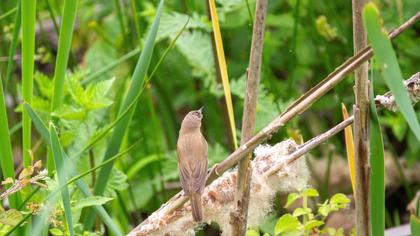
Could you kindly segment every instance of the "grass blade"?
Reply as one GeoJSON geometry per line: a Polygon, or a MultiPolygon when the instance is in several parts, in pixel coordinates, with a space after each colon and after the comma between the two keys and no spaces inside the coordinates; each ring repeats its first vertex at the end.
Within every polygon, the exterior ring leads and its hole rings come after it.
{"type": "MultiPolygon", "coordinates": [[[[65,184],[67,180],[67,176],[65,172],[63,157],[62,155],[63,151],[60,143],[58,137],[54,124],[50,123],[49,128],[50,139],[52,152],[54,159],[55,166],[57,173],[60,186],[61,185],[65,184]]],[[[69,232],[71,236],[74,235],[72,218],[71,214],[70,197],[69,192],[67,186],[66,186],[61,189],[61,194],[64,208],[65,216],[67,223],[69,232]]]]}
{"type": "Polygon", "coordinates": [[[5,18],[6,18],[10,15],[11,15],[17,11],[18,9],[18,7],[15,7],[10,10],[1,15],[0,16],[0,21],[4,19],[5,18]]]}
{"type": "MultiPolygon", "coordinates": [[[[157,9],[156,15],[147,36],[144,47],[136,66],[132,76],[132,81],[129,89],[120,109],[119,114],[124,113],[128,107],[132,104],[133,100],[143,91],[146,75],[151,59],[162,12],[164,0],[161,0],[157,9]]],[[[132,118],[135,109],[130,109],[128,115],[121,119],[120,123],[117,123],[113,132],[103,159],[103,162],[118,153],[122,141],[126,130],[132,118]]],[[[100,170],[98,177],[98,180],[95,185],[94,190],[95,195],[102,195],[104,191],[110,175],[113,165],[113,161],[100,170]]],[[[93,224],[95,217],[93,216],[91,211],[88,211],[84,220],[84,224],[88,230],[93,224]]]]}
{"type": "Polygon", "coordinates": [[[12,75],[13,69],[15,63],[14,58],[18,42],[21,26],[21,0],[17,0],[16,5],[17,3],[17,13],[15,18],[13,34],[11,43],[9,47],[7,64],[5,82],[5,88],[8,88],[8,82],[9,82],[12,75]]]}
{"type": "Polygon", "coordinates": [[[213,0],[208,0],[208,4],[213,31],[215,50],[217,57],[217,62],[218,72],[220,73],[220,77],[222,81],[225,98],[226,105],[228,113],[230,129],[235,149],[238,147],[235,121],[232,102],[230,86],[228,76],[227,67],[225,57],[223,44],[220,30],[218,18],[215,1],[213,0]]]}
{"type": "MultiPolygon", "coordinates": [[[[42,138],[49,146],[51,149],[51,145],[49,132],[46,126],[32,108],[29,104],[25,103],[23,106],[26,111],[27,111],[35,126],[35,127],[42,138]]],[[[94,209],[101,219],[109,228],[114,234],[118,235],[122,235],[122,233],[115,224],[112,219],[109,215],[101,205],[93,207],[94,209]]],[[[79,175],[77,170],[75,166],[65,153],[63,151],[62,155],[64,160],[64,167],[65,165],[68,172],[68,178],[72,178],[79,175]]],[[[82,178],[75,180],[77,186],[86,197],[93,196],[88,186],[82,178]]]]}
{"type": "MultiPolygon", "coordinates": [[[[22,15],[21,13],[22,21],[22,65],[22,95],[25,102],[32,103],[33,82],[34,62],[35,43],[36,1],[31,0],[29,1],[22,1],[22,15]]],[[[22,115],[22,135],[23,143],[22,141],[23,155],[23,163],[24,167],[29,167],[31,158],[28,151],[31,149],[31,121],[29,116],[27,112],[23,110],[22,115]]]]}
{"type": "Polygon", "coordinates": [[[54,74],[54,90],[52,98],[51,111],[53,111],[61,106],[62,104],[64,93],[64,87],[65,75],[69,57],[71,46],[73,31],[77,8],[78,0],[65,0],[64,3],[62,22],[60,30],[57,55],[54,74]]]}
{"type": "MultiPolygon", "coordinates": [[[[155,40],[160,20],[160,18],[164,1],[161,0],[153,23],[146,40],[144,49],[133,73],[132,82],[119,113],[123,113],[135,98],[143,86],[146,75],[151,59],[155,40]]],[[[108,147],[102,161],[105,161],[111,157],[118,153],[124,134],[131,120],[134,109],[132,109],[127,116],[123,118],[116,126],[109,142],[108,147]]],[[[105,189],[106,184],[112,169],[113,163],[112,162],[102,168],[99,174],[98,180],[95,186],[95,194],[101,195],[105,189]]]]}
{"type": "Polygon", "coordinates": [[[385,174],[384,151],[383,140],[380,126],[375,104],[373,86],[373,78],[370,84],[370,155],[371,178],[370,189],[371,213],[372,235],[377,235],[379,236],[384,235],[385,225],[385,174]]]}
{"type": "MultiPolygon", "coordinates": [[[[348,162],[350,177],[352,185],[353,193],[354,195],[356,190],[355,185],[355,166],[354,161],[355,163],[354,156],[354,141],[353,137],[352,126],[350,125],[344,129],[345,137],[346,150],[348,162]]],[[[349,116],[346,108],[344,104],[342,102],[342,108],[343,120],[346,120],[349,116]]]]}
{"type": "Polygon", "coordinates": [[[94,82],[99,82],[98,77],[102,75],[111,70],[117,66],[121,63],[140,53],[142,51],[138,48],[131,51],[117,59],[108,65],[107,65],[100,69],[87,75],[86,79],[82,81],[82,83],[83,85],[94,82]]]}
{"type": "Polygon", "coordinates": [[[403,77],[390,40],[384,31],[381,25],[382,20],[380,17],[379,11],[373,3],[369,3],[364,8],[363,15],[365,27],[367,31],[368,38],[372,45],[375,58],[380,67],[380,71],[384,79],[387,86],[395,97],[396,103],[399,109],[406,120],[409,126],[416,137],[420,142],[420,125],[418,121],[407,92],[403,83],[403,77]]]}
{"type": "MultiPolygon", "coordinates": [[[[7,111],[6,107],[2,81],[0,77],[0,158],[0,163],[2,172],[4,178],[9,178],[15,179],[14,163],[13,158],[12,147],[8,125],[7,111]]],[[[19,204],[18,199],[19,199],[18,194],[20,193],[16,193],[10,197],[10,203],[12,208],[16,208],[19,204]]],[[[5,188],[9,188],[12,184],[8,184],[5,188]]]]}

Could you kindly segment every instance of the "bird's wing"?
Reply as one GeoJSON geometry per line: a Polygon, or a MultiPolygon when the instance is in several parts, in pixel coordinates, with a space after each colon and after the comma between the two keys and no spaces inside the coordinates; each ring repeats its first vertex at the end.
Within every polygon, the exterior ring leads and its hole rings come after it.
{"type": "Polygon", "coordinates": [[[178,164],[179,173],[180,179],[181,184],[183,189],[186,194],[189,194],[191,187],[191,173],[190,166],[186,161],[186,157],[182,158],[180,156],[180,152],[179,148],[177,148],[178,164]]]}
{"type": "Polygon", "coordinates": [[[200,149],[199,156],[195,157],[197,161],[195,161],[196,164],[194,165],[192,169],[193,181],[193,190],[197,192],[203,192],[205,185],[207,173],[208,165],[208,148],[206,140],[202,137],[203,143],[202,141],[202,145],[200,149]]]}

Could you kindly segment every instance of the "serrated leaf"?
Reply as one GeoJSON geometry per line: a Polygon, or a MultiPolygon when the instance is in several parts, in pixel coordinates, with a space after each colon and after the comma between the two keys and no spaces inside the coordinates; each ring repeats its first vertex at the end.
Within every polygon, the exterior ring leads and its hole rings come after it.
{"type": "Polygon", "coordinates": [[[199,29],[204,30],[210,32],[211,28],[209,22],[203,20],[207,18],[200,17],[197,13],[193,13],[192,17],[188,16],[188,15],[176,12],[171,12],[162,14],[162,18],[160,24],[156,39],[157,42],[165,38],[174,39],[179,31],[184,27],[185,22],[190,18],[186,29],[199,29]]]}
{"type": "Polygon", "coordinates": [[[74,204],[74,209],[81,209],[85,207],[98,205],[102,205],[112,200],[113,200],[113,198],[98,196],[88,196],[90,197],[83,198],[77,201],[75,205],[74,204]]]}
{"type": "Polygon", "coordinates": [[[114,168],[115,169],[112,169],[111,175],[108,182],[106,186],[105,192],[105,196],[116,197],[116,191],[122,191],[128,188],[127,176],[123,172],[119,170],[114,168]]]}
{"type": "Polygon", "coordinates": [[[287,202],[285,206],[283,207],[287,208],[291,206],[297,199],[301,198],[301,195],[297,193],[290,193],[287,198],[287,202]]]}

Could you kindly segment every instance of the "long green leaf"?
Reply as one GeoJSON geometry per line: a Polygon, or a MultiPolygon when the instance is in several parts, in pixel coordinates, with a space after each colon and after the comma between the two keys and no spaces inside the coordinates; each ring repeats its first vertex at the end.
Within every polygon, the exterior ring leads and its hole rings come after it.
{"type": "MultiPolygon", "coordinates": [[[[154,45],[164,1],[161,0],[153,23],[147,37],[144,49],[137,64],[132,77],[132,82],[119,113],[122,114],[135,98],[143,86],[145,77],[150,63],[153,51],[154,45]]],[[[127,116],[122,119],[116,126],[107,147],[108,147],[102,161],[105,161],[111,157],[118,153],[124,134],[131,120],[134,110],[133,108],[127,116]]],[[[112,169],[113,164],[112,162],[101,169],[95,188],[95,194],[101,195],[104,192],[106,184],[112,169]]]]}
{"type": "Polygon", "coordinates": [[[54,74],[54,90],[52,98],[51,110],[53,111],[61,106],[64,94],[64,89],[65,75],[69,57],[70,52],[73,33],[75,19],[76,17],[77,6],[78,0],[65,0],[64,3],[62,22],[60,29],[60,33],[59,38],[57,56],[54,74]]]}
{"type": "MultiPolygon", "coordinates": [[[[61,145],[56,131],[54,125],[50,122],[49,129],[51,147],[54,159],[55,167],[58,176],[59,184],[62,185],[67,182],[67,176],[65,172],[65,168],[62,153],[63,153],[61,145]]],[[[69,231],[71,236],[74,235],[72,218],[71,214],[70,197],[69,192],[67,186],[66,186],[61,189],[61,193],[64,209],[65,216],[68,226],[69,231]]]]}
{"type": "MultiPolygon", "coordinates": [[[[22,15],[21,13],[22,21],[22,66],[22,95],[25,102],[31,103],[32,99],[33,85],[34,59],[35,43],[35,26],[36,0],[22,1],[22,15]]],[[[26,111],[22,111],[22,135],[23,161],[24,167],[30,166],[30,158],[29,151],[31,148],[31,121],[26,111]]]]}
{"type": "MultiPolygon", "coordinates": [[[[51,145],[49,132],[46,126],[32,108],[29,104],[25,103],[23,106],[26,111],[27,111],[35,126],[35,127],[42,138],[49,146],[51,149],[51,145]]],[[[109,215],[102,206],[94,206],[93,208],[102,220],[109,228],[114,234],[118,235],[122,235],[122,234],[109,215]]],[[[68,158],[67,154],[63,152],[62,154],[64,161],[64,167],[65,165],[68,172],[67,177],[72,178],[79,175],[77,170],[75,166],[72,161],[68,158]]],[[[76,185],[81,191],[85,196],[93,196],[88,186],[82,178],[75,180],[76,185]]]]}
{"type": "Polygon", "coordinates": [[[372,235],[377,235],[379,236],[384,235],[385,225],[385,174],[384,151],[383,140],[380,126],[375,104],[374,96],[373,83],[373,78],[370,84],[370,155],[371,177],[370,189],[371,213],[371,223],[372,235]]]}
{"type": "Polygon", "coordinates": [[[17,3],[17,13],[15,18],[13,34],[11,43],[9,47],[6,73],[5,82],[5,88],[8,88],[8,82],[9,82],[12,75],[13,69],[15,63],[14,58],[18,42],[21,26],[21,0],[17,0],[16,5],[17,3]]]}
{"type": "Polygon", "coordinates": [[[81,81],[83,85],[88,84],[94,82],[98,82],[99,80],[97,79],[101,77],[98,76],[100,76],[111,70],[117,66],[121,63],[140,53],[142,51],[138,48],[135,49],[122,56],[111,63],[98,70],[87,75],[85,80],[81,81]]]}
{"type": "Polygon", "coordinates": [[[420,142],[420,125],[413,108],[407,92],[403,83],[403,77],[394,51],[391,42],[381,24],[382,20],[376,6],[372,3],[368,3],[364,8],[363,15],[365,28],[366,28],[369,41],[371,42],[375,58],[379,65],[381,74],[382,74],[386,84],[394,96],[398,107],[416,137],[420,142]]]}
{"type": "Polygon", "coordinates": [[[10,15],[11,15],[17,11],[18,9],[18,7],[15,7],[10,10],[1,15],[0,16],[0,21],[6,18],[10,15]]]}
{"type": "MultiPolygon", "coordinates": [[[[142,90],[145,83],[146,74],[151,60],[155,41],[163,8],[164,0],[161,0],[157,9],[156,15],[146,39],[144,47],[133,73],[131,85],[119,111],[119,114],[123,113],[127,109],[142,90]]],[[[129,125],[135,109],[131,109],[126,117],[122,118],[120,122],[116,125],[109,142],[103,160],[103,162],[118,153],[122,141],[126,130],[129,125]]],[[[102,195],[104,191],[110,175],[113,165],[113,161],[100,170],[97,181],[94,188],[94,193],[97,195],[102,195]]],[[[88,211],[84,220],[84,224],[88,230],[93,225],[94,217],[91,211],[88,211]]]]}
{"type": "MultiPolygon", "coordinates": [[[[6,104],[5,104],[3,87],[1,77],[0,79],[0,162],[1,168],[4,178],[10,177],[10,178],[14,179],[15,173],[14,168],[14,164],[12,150],[12,146],[9,132],[7,114],[6,104]]],[[[18,200],[18,193],[10,197],[10,201],[12,208],[16,208],[19,205],[18,200]]],[[[9,189],[10,184],[5,186],[9,189]]]]}

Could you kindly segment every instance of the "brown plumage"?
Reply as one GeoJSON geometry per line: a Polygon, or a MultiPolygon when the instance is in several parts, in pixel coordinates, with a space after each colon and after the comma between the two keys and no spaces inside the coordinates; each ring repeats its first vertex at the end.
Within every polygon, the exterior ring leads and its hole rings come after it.
{"type": "Polygon", "coordinates": [[[200,130],[202,117],[202,107],[198,110],[192,111],[187,114],[183,120],[180,128],[177,146],[178,166],[181,184],[185,194],[189,196],[190,198],[193,219],[197,222],[202,221],[203,216],[201,198],[205,185],[208,165],[208,145],[200,130]]]}

